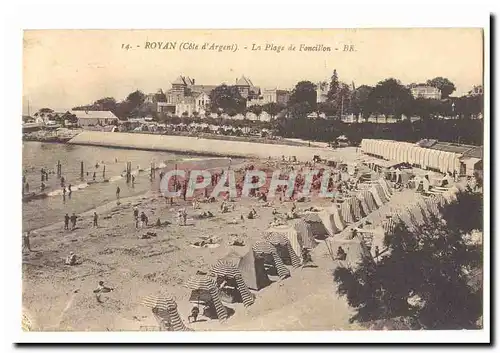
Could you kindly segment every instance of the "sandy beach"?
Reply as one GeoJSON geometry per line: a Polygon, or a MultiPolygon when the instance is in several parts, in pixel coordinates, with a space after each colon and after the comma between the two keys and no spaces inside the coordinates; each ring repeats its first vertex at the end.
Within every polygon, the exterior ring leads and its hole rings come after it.
{"type": "MultiPolygon", "coordinates": [[[[152,191],[145,194],[109,203],[79,215],[76,229],[72,231],[64,230],[62,222],[36,230],[31,237],[32,252],[23,255],[23,305],[36,324],[37,329],[47,331],[101,331],[140,330],[156,325],[150,310],[141,306],[140,301],[145,295],[162,294],[173,296],[177,302],[179,313],[185,324],[192,305],[189,301],[190,290],[183,287],[184,282],[198,270],[208,271],[208,267],[231,251],[244,255],[255,241],[262,239],[262,235],[273,219],[272,208],[283,214],[290,211],[293,202],[273,201],[273,207],[266,207],[254,198],[241,198],[231,203],[235,208],[227,213],[220,213],[221,201],[200,204],[200,209],[194,210],[190,203],[178,199],[172,207],[159,193],[152,191]],[[115,289],[105,297],[104,303],[98,303],[92,291],[100,280],[115,289]],[[134,206],[149,217],[150,226],[136,230],[133,214],[134,206]],[[191,243],[216,236],[218,246],[211,248],[194,248],[191,243]],[[187,226],[177,224],[176,214],[179,208],[186,208],[188,215],[187,226]],[[81,265],[65,266],[64,259],[73,251],[81,260],[81,265]],[[214,214],[213,218],[197,219],[196,215],[208,210],[214,214]],[[92,216],[94,211],[99,214],[99,227],[92,227],[92,216]],[[244,246],[232,246],[228,243],[236,237],[244,241],[244,246]],[[253,207],[258,211],[254,220],[245,217],[253,207]],[[148,232],[155,234],[148,239],[138,237],[148,232]],[[155,223],[157,219],[169,224],[156,227],[155,223]]],[[[318,267],[291,269],[291,277],[284,280],[272,278],[275,282],[257,292],[255,304],[246,308],[241,304],[226,304],[235,311],[227,321],[202,320],[188,326],[195,330],[345,330],[351,327],[348,320],[352,312],[344,299],[337,296],[331,272],[337,264],[333,261],[325,243],[320,243],[311,254],[318,267]]],[[[394,195],[391,201],[352,226],[367,220],[376,225],[399,204],[407,204],[414,196],[414,190],[405,190],[394,195]]],[[[301,209],[331,205],[330,199],[314,198],[296,205],[301,209]]],[[[344,238],[350,230],[346,229],[335,237],[344,238]]],[[[258,165],[259,161],[249,160],[244,165],[258,165]]],[[[382,235],[374,240],[375,245],[382,243],[382,235]]]]}

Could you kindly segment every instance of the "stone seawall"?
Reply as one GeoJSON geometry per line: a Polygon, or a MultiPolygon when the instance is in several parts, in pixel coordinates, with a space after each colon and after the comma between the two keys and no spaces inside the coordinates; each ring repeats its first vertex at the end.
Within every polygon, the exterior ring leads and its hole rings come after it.
{"type": "Polygon", "coordinates": [[[274,144],[265,144],[248,142],[205,139],[193,137],[128,133],[83,131],[68,142],[70,144],[99,146],[116,148],[139,149],[143,150],[160,151],[212,156],[218,156],[252,158],[280,158],[281,156],[290,157],[294,156],[301,161],[311,161],[314,155],[318,155],[326,159],[338,157],[339,153],[330,149],[314,147],[290,146],[274,144]]]}

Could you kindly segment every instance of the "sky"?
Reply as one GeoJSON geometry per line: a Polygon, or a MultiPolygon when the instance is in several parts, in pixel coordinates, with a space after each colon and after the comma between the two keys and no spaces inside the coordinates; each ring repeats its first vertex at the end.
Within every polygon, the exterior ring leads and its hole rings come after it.
{"type": "Polygon", "coordinates": [[[404,84],[424,82],[437,76],[447,77],[458,87],[454,95],[466,94],[473,86],[483,83],[483,44],[482,29],[464,28],[413,29],[265,30],[29,30],[24,32],[23,61],[23,113],[27,113],[28,101],[31,113],[43,107],[49,107],[56,110],[68,110],[75,106],[89,104],[100,98],[110,96],[120,100],[136,89],[149,93],[171,88],[171,83],[181,74],[195,79],[197,84],[217,85],[222,83],[233,84],[235,79],[244,75],[252,80],[253,84],[262,88],[292,89],[298,81],[309,80],[315,83],[329,79],[335,68],[340,80],[349,83],[375,85],[378,81],[388,78],[397,78],[404,84]],[[176,50],[158,49],[146,49],[147,42],[177,42],[176,50]],[[203,48],[204,43],[231,46],[237,51],[211,51],[203,48]],[[300,51],[300,44],[307,46],[321,45],[332,48],[330,52],[314,51],[300,51]],[[184,49],[181,43],[188,47],[198,45],[198,49],[184,49]],[[352,46],[353,51],[344,51],[345,45],[352,46]],[[296,50],[288,50],[290,45],[294,45],[296,50]],[[251,50],[259,45],[262,50],[251,50]],[[132,49],[124,49],[128,43],[132,49]]]}

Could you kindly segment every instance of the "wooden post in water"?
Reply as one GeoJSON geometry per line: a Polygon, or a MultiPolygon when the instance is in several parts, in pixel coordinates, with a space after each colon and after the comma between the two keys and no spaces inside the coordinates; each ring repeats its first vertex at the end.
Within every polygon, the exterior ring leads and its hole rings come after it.
{"type": "Polygon", "coordinates": [[[130,183],[131,175],[131,162],[127,162],[126,177],[127,184],[128,183],[130,183]]]}
{"type": "Polygon", "coordinates": [[[105,179],[106,167],[104,164],[103,171],[103,179],[105,179]]]}
{"type": "Polygon", "coordinates": [[[84,179],[84,163],[85,162],[81,161],[80,170],[80,177],[83,182],[84,179]]]}

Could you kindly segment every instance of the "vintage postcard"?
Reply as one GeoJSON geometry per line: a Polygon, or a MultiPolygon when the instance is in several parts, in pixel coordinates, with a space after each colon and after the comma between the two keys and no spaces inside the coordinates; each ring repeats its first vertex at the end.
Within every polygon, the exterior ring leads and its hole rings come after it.
{"type": "Polygon", "coordinates": [[[370,29],[206,30],[24,30],[23,40],[22,196],[22,307],[19,323],[26,332],[164,331],[165,342],[174,332],[241,331],[322,331],[483,330],[484,299],[483,294],[484,239],[490,236],[483,231],[485,160],[485,141],[484,33],[482,28],[374,28],[370,29]]]}

